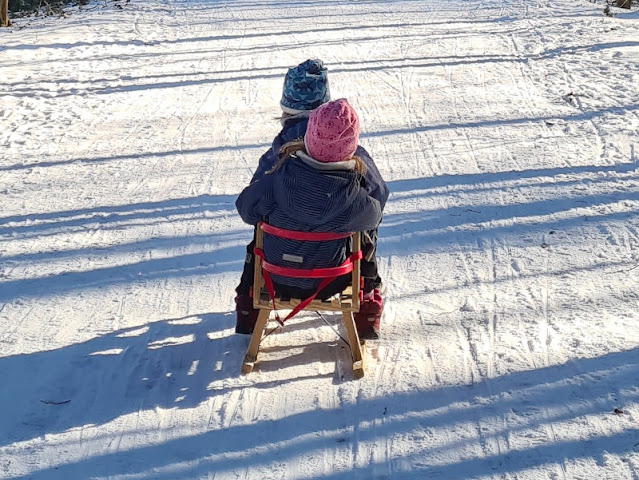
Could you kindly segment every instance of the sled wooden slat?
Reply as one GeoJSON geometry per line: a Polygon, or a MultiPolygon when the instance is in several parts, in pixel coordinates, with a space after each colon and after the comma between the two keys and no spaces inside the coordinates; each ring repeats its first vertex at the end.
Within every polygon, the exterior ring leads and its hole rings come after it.
{"type": "MultiPolygon", "coordinates": [[[[355,312],[359,311],[359,305],[353,303],[352,294],[345,291],[338,297],[334,297],[326,301],[313,300],[304,310],[321,311],[330,311],[339,312],[344,311],[355,312]]],[[[292,299],[282,300],[281,298],[275,297],[275,305],[278,310],[291,310],[301,303],[300,299],[292,299]]],[[[254,303],[255,308],[272,308],[273,304],[264,288],[259,297],[254,303]]],[[[350,293],[350,285],[348,288],[350,293]]]]}
{"type": "MultiPolygon", "coordinates": [[[[353,373],[355,378],[362,378],[364,374],[363,346],[359,339],[354,320],[353,313],[359,312],[360,304],[360,259],[353,264],[351,283],[341,293],[324,301],[314,300],[302,310],[340,312],[346,333],[347,340],[351,349],[353,364],[353,373]]],[[[275,298],[275,309],[266,290],[260,264],[257,260],[255,264],[253,292],[260,292],[253,295],[254,308],[260,309],[255,328],[252,334],[242,366],[242,373],[247,374],[252,371],[257,361],[259,347],[272,310],[292,310],[303,300],[293,298],[284,300],[280,298],[275,298]]],[[[356,233],[351,236],[353,253],[360,251],[361,247],[361,233],[356,233]]],[[[256,235],[256,248],[263,249],[263,230],[258,227],[256,235]]]]}
{"type": "Polygon", "coordinates": [[[266,309],[262,309],[259,313],[255,328],[250,341],[242,366],[242,373],[247,374],[251,372],[257,359],[257,354],[262,335],[256,335],[256,332],[263,332],[268,322],[270,311],[266,309]]]}

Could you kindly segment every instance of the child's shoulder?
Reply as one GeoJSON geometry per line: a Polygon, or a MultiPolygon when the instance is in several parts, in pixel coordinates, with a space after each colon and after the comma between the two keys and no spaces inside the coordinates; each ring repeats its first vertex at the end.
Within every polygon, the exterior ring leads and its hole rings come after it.
{"type": "Polygon", "coordinates": [[[356,150],[355,155],[361,157],[359,158],[366,157],[372,160],[372,158],[370,154],[363,146],[359,145],[358,146],[356,150]]]}
{"type": "Polygon", "coordinates": [[[283,145],[294,140],[301,138],[303,138],[306,132],[307,125],[308,121],[300,121],[284,125],[282,129],[274,140],[272,146],[277,147],[277,151],[283,145]]]}
{"type": "Polygon", "coordinates": [[[292,117],[285,120],[282,125],[281,134],[288,132],[297,132],[301,131],[305,133],[308,125],[308,117],[292,117]]]}

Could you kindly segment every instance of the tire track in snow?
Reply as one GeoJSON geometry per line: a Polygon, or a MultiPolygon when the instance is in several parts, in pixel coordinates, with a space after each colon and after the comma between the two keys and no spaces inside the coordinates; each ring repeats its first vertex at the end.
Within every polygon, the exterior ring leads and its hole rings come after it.
{"type": "MultiPolygon", "coordinates": [[[[518,60],[512,63],[517,68],[519,75],[518,79],[514,74],[513,69],[509,68],[502,68],[503,73],[510,78],[514,89],[522,103],[518,107],[518,111],[525,112],[530,119],[530,127],[539,130],[538,139],[544,139],[553,135],[546,123],[538,121],[540,106],[536,105],[531,95],[533,86],[537,84],[532,77],[529,64],[530,58],[522,50],[519,45],[519,41],[516,35],[521,32],[534,32],[539,38],[544,39],[543,34],[534,23],[527,19],[529,15],[529,8],[526,4],[526,13],[521,22],[527,25],[527,28],[500,33],[503,45],[507,48],[510,55],[518,60]]],[[[520,161],[508,150],[503,151],[511,160],[518,170],[523,169],[520,161]]],[[[514,15],[518,15],[514,12],[510,13],[514,15]]]]}
{"type": "MultiPolygon", "coordinates": [[[[423,362],[418,353],[418,348],[414,347],[410,350],[418,354],[412,356],[406,350],[406,344],[400,341],[385,341],[377,347],[369,347],[367,360],[376,360],[372,366],[372,361],[367,362],[368,372],[373,368],[375,369],[372,386],[366,389],[373,390],[368,393],[367,398],[379,398],[380,402],[375,404],[379,411],[377,416],[373,418],[367,426],[368,437],[372,439],[362,446],[362,457],[367,458],[370,465],[375,465],[372,472],[373,478],[392,478],[395,471],[393,459],[393,449],[394,441],[393,437],[385,434],[378,435],[376,431],[387,432],[388,418],[393,412],[393,405],[383,401],[386,396],[389,383],[403,375],[399,367],[403,365],[418,369],[416,376],[422,378],[422,371],[432,369],[432,362],[423,362]],[[386,388],[380,392],[381,387],[386,388]]],[[[387,334],[384,339],[388,338],[387,334]]]]}
{"type": "Polygon", "coordinates": [[[420,344],[409,345],[400,338],[390,337],[387,333],[378,346],[368,346],[367,366],[367,375],[363,381],[359,381],[355,387],[358,393],[354,411],[358,411],[364,402],[369,403],[367,407],[376,409],[373,418],[362,423],[356,418],[353,432],[352,465],[356,468],[362,468],[372,464],[371,478],[392,478],[396,471],[394,459],[394,436],[385,433],[378,435],[378,431],[387,432],[389,419],[393,414],[394,405],[384,400],[393,390],[396,379],[407,377],[405,370],[410,370],[410,376],[414,378],[415,388],[419,388],[425,379],[439,382],[439,377],[430,346],[425,351],[420,344]],[[366,441],[360,441],[360,426],[366,433],[366,441]],[[371,403],[371,399],[379,400],[371,403]]]}
{"type": "MultiPolygon", "coordinates": [[[[465,116],[460,113],[457,97],[455,93],[456,85],[453,76],[455,69],[449,66],[445,66],[444,69],[447,74],[448,83],[451,93],[452,91],[451,100],[454,115],[459,122],[463,122],[465,116]]],[[[473,163],[476,171],[480,173],[481,169],[467,128],[461,128],[461,133],[464,138],[464,143],[466,144],[467,148],[466,152],[473,163]]],[[[457,57],[458,49],[458,38],[454,37],[453,46],[451,54],[452,58],[457,57]]]]}
{"type": "MultiPolygon", "coordinates": [[[[495,364],[496,332],[499,306],[496,286],[497,272],[496,249],[495,239],[492,239],[488,246],[483,240],[478,241],[478,251],[483,252],[486,258],[486,268],[487,273],[486,277],[475,275],[479,279],[484,278],[483,282],[476,282],[478,291],[483,291],[482,297],[489,306],[486,310],[481,309],[482,315],[486,317],[484,322],[478,321],[473,324],[479,329],[479,339],[483,336],[487,337],[486,351],[481,351],[482,355],[486,357],[486,373],[482,380],[490,379],[495,377],[495,364]]],[[[502,455],[509,450],[509,444],[506,432],[507,432],[508,418],[494,408],[489,408],[489,412],[482,415],[477,415],[474,420],[478,441],[485,457],[502,455]],[[499,424],[491,419],[500,418],[499,424]]],[[[484,392],[489,399],[494,395],[490,384],[482,381],[479,387],[480,392],[484,392]]],[[[475,349],[475,359],[479,367],[479,346],[483,343],[473,342],[475,349]]],[[[471,405],[473,401],[471,397],[470,401],[471,405]]]]}
{"type": "MultiPolygon", "coordinates": [[[[520,272],[519,263],[510,255],[510,278],[515,291],[525,292],[532,304],[538,307],[534,310],[540,314],[535,316],[537,323],[537,335],[541,350],[541,357],[533,353],[534,342],[527,335],[527,326],[524,322],[520,312],[516,312],[514,316],[517,320],[517,329],[520,336],[522,351],[530,369],[540,371],[538,383],[542,385],[547,383],[544,371],[551,366],[549,352],[549,346],[551,342],[551,330],[549,316],[549,310],[548,263],[546,258],[544,272],[539,281],[543,283],[536,285],[540,292],[540,300],[535,300],[531,292],[535,285],[526,285],[525,281],[519,288],[518,284],[523,283],[516,274],[520,272]]],[[[542,414],[542,418],[549,420],[541,424],[547,442],[554,443],[564,440],[557,433],[553,426],[553,420],[554,414],[546,407],[540,404],[539,409],[542,414]]],[[[553,480],[573,478],[567,472],[567,467],[565,459],[552,464],[553,475],[545,474],[553,480]]]]}
{"type": "Polygon", "coordinates": [[[495,240],[493,239],[490,246],[490,270],[491,274],[490,289],[490,293],[492,297],[492,302],[490,303],[491,309],[488,313],[488,329],[489,347],[487,363],[487,378],[495,378],[495,343],[496,329],[498,318],[498,301],[496,287],[497,271],[495,249],[495,240]]]}
{"type": "Polygon", "coordinates": [[[543,366],[546,367],[550,365],[550,361],[548,348],[551,342],[550,324],[549,317],[549,298],[548,277],[549,273],[548,258],[546,256],[544,269],[545,271],[543,279],[544,284],[541,288],[542,321],[541,321],[540,326],[539,335],[543,353],[543,366]]]}
{"type": "MultiPolygon", "coordinates": [[[[480,370],[476,347],[472,341],[469,328],[464,326],[458,315],[453,315],[452,320],[453,326],[457,334],[458,341],[463,353],[465,371],[467,379],[471,384],[479,383],[483,377],[480,370]]],[[[457,243],[458,257],[461,261],[466,277],[467,285],[480,285],[484,279],[475,275],[471,268],[467,256],[471,255],[465,252],[462,246],[457,243]]],[[[472,299],[472,295],[465,301],[472,299]]],[[[462,307],[462,311],[467,307],[462,307]]],[[[476,286],[473,290],[477,291],[476,286]]],[[[469,310],[472,307],[468,306],[469,310]]]]}
{"type": "MultiPolygon", "coordinates": [[[[394,74],[399,82],[399,86],[400,98],[403,104],[404,117],[407,122],[409,130],[413,130],[416,126],[414,121],[415,113],[412,104],[411,86],[413,80],[414,68],[410,67],[406,73],[402,72],[394,74]]],[[[409,151],[416,166],[419,171],[425,170],[419,167],[425,167],[425,161],[426,153],[419,140],[417,132],[411,131],[409,136],[410,140],[410,147],[409,151]]],[[[432,168],[427,168],[430,172],[432,172],[432,168]]]]}
{"type": "MultiPolygon", "coordinates": [[[[540,285],[541,297],[541,317],[539,325],[539,342],[542,349],[542,361],[540,366],[542,369],[551,366],[550,361],[548,348],[550,344],[549,298],[548,277],[548,257],[546,257],[544,265],[544,274],[541,280],[544,285],[540,285]]],[[[560,461],[554,464],[555,478],[566,480],[569,478],[566,467],[566,459],[565,457],[560,461]]],[[[556,443],[560,440],[551,421],[544,422],[543,427],[550,443],[556,443]]],[[[554,417],[547,407],[541,406],[544,418],[551,419],[554,417]]],[[[545,383],[545,375],[541,374],[541,383],[545,383]]]]}

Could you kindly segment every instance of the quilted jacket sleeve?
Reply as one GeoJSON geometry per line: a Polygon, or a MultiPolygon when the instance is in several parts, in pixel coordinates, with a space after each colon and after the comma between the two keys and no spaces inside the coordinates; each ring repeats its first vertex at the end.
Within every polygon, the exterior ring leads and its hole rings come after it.
{"type": "Polygon", "coordinates": [[[382,218],[382,208],[380,202],[375,198],[367,193],[365,189],[361,189],[356,200],[352,205],[348,223],[345,227],[345,231],[358,232],[372,230],[377,228],[382,218]]]}
{"type": "Polygon", "coordinates": [[[356,156],[360,157],[366,166],[366,172],[362,180],[362,185],[366,190],[368,194],[377,200],[380,204],[382,212],[384,208],[389,195],[389,190],[378,169],[375,163],[370,155],[363,147],[359,146],[355,154],[356,156]]]}
{"type": "Polygon", "coordinates": [[[256,226],[259,221],[268,221],[268,217],[274,206],[272,182],[272,176],[266,175],[249,185],[241,192],[236,201],[236,208],[242,219],[245,223],[256,226]]]}

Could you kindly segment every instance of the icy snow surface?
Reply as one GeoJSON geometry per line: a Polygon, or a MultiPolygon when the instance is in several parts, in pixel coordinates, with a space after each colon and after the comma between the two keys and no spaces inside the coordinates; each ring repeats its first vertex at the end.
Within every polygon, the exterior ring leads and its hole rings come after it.
{"type": "Polygon", "coordinates": [[[120,9],[101,1],[61,18],[17,19],[13,28],[0,30],[0,478],[6,479],[343,479],[638,480],[639,464],[639,15],[613,8],[614,18],[602,16],[603,4],[579,0],[315,1],[133,0],[120,9]],[[278,129],[278,103],[285,69],[310,57],[321,57],[329,68],[333,98],[347,97],[361,115],[363,145],[373,154],[392,191],[380,233],[379,261],[388,292],[382,341],[368,344],[366,378],[353,381],[347,352],[335,333],[312,313],[298,316],[284,331],[265,339],[257,371],[243,378],[238,374],[248,338],[234,335],[234,293],[251,229],[238,218],[233,203],[278,129]]]}

